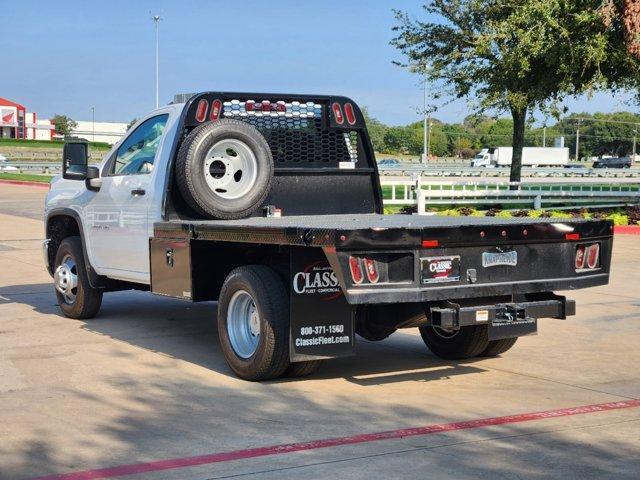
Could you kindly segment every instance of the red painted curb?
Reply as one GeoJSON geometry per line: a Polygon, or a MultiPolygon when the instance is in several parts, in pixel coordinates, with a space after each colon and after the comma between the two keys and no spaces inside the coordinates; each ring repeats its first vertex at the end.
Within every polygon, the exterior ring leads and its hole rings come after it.
{"type": "Polygon", "coordinates": [[[626,225],[624,226],[614,226],[614,234],[640,235],[640,225],[626,225]]]}
{"type": "Polygon", "coordinates": [[[409,437],[509,424],[622,409],[640,407],[640,400],[632,400],[529,413],[443,424],[436,424],[420,427],[388,431],[297,443],[285,444],[197,456],[177,458],[143,463],[117,466],[41,477],[35,480],[90,480],[110,478],[127,475],[203,465],[310,450],[409,437]]]}
{"type": "Polygon", "coordinates": [[[14,180],[0,179],[0,184],[10,184],[15,185],[32,186],[44,188],[49,188],[51,183],[37,182],[32,181],[14,180]]]}

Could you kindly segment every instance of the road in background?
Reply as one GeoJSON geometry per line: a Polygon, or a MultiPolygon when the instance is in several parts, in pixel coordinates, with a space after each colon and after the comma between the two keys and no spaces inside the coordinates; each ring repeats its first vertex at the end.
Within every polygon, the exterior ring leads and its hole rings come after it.
{"type": "MultiPolygon", "coordinates": [[[[60,316],[49,277],[41,261],[42,222],[35,216],[47,189],[0,185],[0,439],[0,479],[14,479],[298,442],[640,398],[640,290],[640,243],[637,236],[619,236],[615,238],[611,285],[566,294],[578,301],[578,315],[567,320],[541,320],[539,335],[520,339],[513,349],[500,358],[454,362],[437,359],[425,347],[415,329],[400,331],[379,344],[358,339],[358,357],[329,360],[319,373],[307,379],[249,383],[235,378],[220,353],[215,322],[216,303],[193,304],[134,291],[107,294],[99,317],[84,322],[60,316]]],[[[114,478],[192,480],[237,477],[262,479],[481,478],[637,479],[640,468],[640,407],[615,410],[430,434],[236,460],[150,472],[114,478]]]]}

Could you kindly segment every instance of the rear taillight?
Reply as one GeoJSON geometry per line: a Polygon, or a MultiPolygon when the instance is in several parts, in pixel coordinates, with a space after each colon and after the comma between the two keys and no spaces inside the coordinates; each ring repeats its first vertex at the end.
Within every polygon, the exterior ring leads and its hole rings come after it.
{"type": "Polygon", "coordinates": [[[368,279],[370,283],[377,283],[380,279],[377,269],[376,261],[368,258],[364,258],[364,262],[367,279],[368,279]]]}
{"type": "Polygon", "coordinates": [[[195,118],[197,122],[202,123],[206,118],[207,110],[208,108],[208,104],[206,100],[202,99],[198,102],[196,111],[195,118]]]}
{"type": "Polygon", "coordinates": [[[222,106],[222,101],[218,99],[217,99],[213,101],[212,100],[210,113],[208,118],[212,121],[216,121],[219,117],[221,112],[222,106]]]}
{"type": "Polygon", "coordinates": [[[347,122],[351,125],[353,125],[356,123],[356,119],[354,109],[352,104],[347,102],[344,106],[344,110],[347,122]]]}
{"type": "Polygon", "coordinates": [[[579,271],[592,270],[599,268],[600,264],[600,243],[593,243],[591,244],[580,244],[576,246],[575,265],[575,269],[579,271]]]}
{"type": "Polygon", "coordinates": [[[361,284],[364,279],[364,275],[362,269],[361,263],[359,258],[351,256],[349,259],[349,266],[351,274],[352,279],[355,284],[361,284]]]}
{"type": "Polygon", "coordinates": [[[588,269],[594,269],[598,266],[599,260],[599,244],[595,243],[587,247],[586,256],[586,261],[588,269]]]}
{"type": "Polygon", "coordinates": [[[583,246],[578,246],[577,251],[576,249],[575,264],[575,269],[579,270],[583,268],[584,267],[585,259],[585,247],[583,246]]]}
{"type": "Polygon", "coordinates": [[[344,123],[344,119],[342,111],[340,104],[336,102],[332,104],[332,110],[335,121],[340,125],[344,123]]]}

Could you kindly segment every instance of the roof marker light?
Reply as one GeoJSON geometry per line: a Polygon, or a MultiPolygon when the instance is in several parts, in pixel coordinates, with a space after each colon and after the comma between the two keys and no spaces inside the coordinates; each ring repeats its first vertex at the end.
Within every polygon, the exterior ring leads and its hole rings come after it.
{"type": "Polygon", "coordinates": [[[354,109],[352,104],[347,102],[344,106],[344,110],[347,122],[351,125],[353,125],[356,123],[356,119],[354,109]]]}
{"type": "Polygon", "coordinates": [[[197,122],[202,123],[206,118],[207,111],[208,107],[208,102],[204,99],[202,99],[198,102],[196,111],[195,118],[197,122]]]}
{"type": "Polygon", "coordinates": [[[222,109],[222,104],[221,100],[217,99],[213,101],[212,100],[210,113],[208,118],[212,121],[216,121],[219,117],[222,109]]]}
{"type": "Polygon", "coordinates": [[[580,234],[578,233],[569,233],[565,234],[565,239],[573,241],[574,240],[580,240],[580,234]]]}
{"type": "Polygon", "coordinates": [[[336,102],[332,104],[332,109],[334,117],[336,123],[341,125],[344,123],[344,119],[341,107],[339,103],[336,102]]]}

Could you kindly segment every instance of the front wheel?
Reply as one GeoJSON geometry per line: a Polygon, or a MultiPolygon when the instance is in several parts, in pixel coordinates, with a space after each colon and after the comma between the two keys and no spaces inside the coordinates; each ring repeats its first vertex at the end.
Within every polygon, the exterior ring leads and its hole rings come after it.
{"type": "Polygon", "coordinates": [[[218,332],[223,353],[228,364],[239,377],[246,380],[255,381],[277,378],[283,374],[289,365],[289,310],[288,295],[282,280],[273,270],[265,266],[244,266],[235,269],[228,275],[221,290],[218,307],[218,332]]]}
{"type": "Polygon", "coordinates": [[[54,281],[55,291],[59,306],[66,317],[77,319],[88,319],[94,317],[99,311],[102,300],[102,291],[94,288],[90,285],[86,269],[81,240],[78,236],[66,238],[62,241],[57,251],[54,266],[54,281]]]}
{"type": "Polygon", "coordinates": [[[474,357],[480,355],[489,345],[487,325],[476,325],[461,327],[457,329],[447,329],[428,325],[430,326],[418,327],[422,338],[429,350],[437,356],[444,359],[464,359],[474,357]]]}

